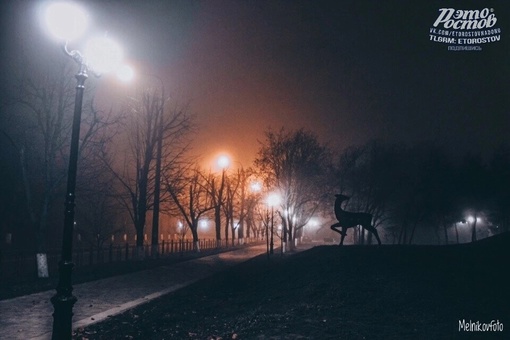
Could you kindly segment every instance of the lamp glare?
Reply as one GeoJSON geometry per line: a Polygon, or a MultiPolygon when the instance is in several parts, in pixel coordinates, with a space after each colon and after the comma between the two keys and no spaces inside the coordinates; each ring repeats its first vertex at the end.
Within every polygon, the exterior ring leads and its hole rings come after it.
{"type": "Polygon", "coordinates": [[[119,45],[108,37],[100,37],[89,40],[85,52],[85,56],[90,67],[99,74],[111,72],[117,70],[121,65],[123,54],[122,50],[119,45]]]}
{"type": "Polygon", "coordinates": [[[59,40],[70,41],[77,39],[83,34],[88,24],[88,17],[83,9],[75,4],[62,2],[57,2],[49,5],[46,9],[44,15],[44,22],[45,26],[51,35],[59,40]]]}

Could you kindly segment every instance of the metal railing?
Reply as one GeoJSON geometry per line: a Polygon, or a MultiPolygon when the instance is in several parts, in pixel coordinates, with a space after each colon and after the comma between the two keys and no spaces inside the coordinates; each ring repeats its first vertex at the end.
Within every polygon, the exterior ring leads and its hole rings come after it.
{"type": "MultiPolygon", "coordinates": [[[[75,265],[75,270],[84,267],[98,266],[108,264],[132,261],[162,259],[182,256],[186,253],[196,253],[194,249],[194,245],[192,240],[172,240],[168,241],[162,241],[158,245],[158,250],[154,257],[152,254],[152,246],[149,244],[144,244],[140,249],[136,245],[124,244],[111,244],[105,247],[99,248],[93,246],[87,247],[78,245],[74,250],[73,255],[73,261],[75,265]]],[[[0,250],[0,281],[9,282],[21,282],[37,278],[37,268],[35,252],[31,251],[0,250]]],[[[208,239],[199,241],[199,248],[201,252],[229,248],[239,245],[239,241],[235,240],[234,246],[231,241],[222,240],[208,239]]],[[[46,252],[47,257],[48,267],[50,277],[58,275],[58,263],[60,260],[60,252],[56,250],[46,252]]],[[[258,240],[244,240],[243,244],[251,243],[258,240]]]]}

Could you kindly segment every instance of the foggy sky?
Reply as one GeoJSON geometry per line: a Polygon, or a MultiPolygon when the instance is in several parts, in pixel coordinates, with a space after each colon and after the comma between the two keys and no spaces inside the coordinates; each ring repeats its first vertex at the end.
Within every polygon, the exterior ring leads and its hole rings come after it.
{"type": "MultiPolygon", "coordinates": [[[[129,1],[111,0],[84,3],[97,27],[103,27],[123,45],[129,62],[137,69],[160,75],[173,95],[183,102],[189,101],[200,126],[194,149],[204,154],[227,150],[246,165],[251,161],[266,128],[306,128],[318,134],[323,141],[338,149],[377,138],[394,142],[412,142],[430,140],[447,145],[453,151],[487,151],[501,143],[509,141],[510,18],[509,4],[505,1],[230,1],[129,1]],[[470,9],[493,8],[498,19],[497,26],[502,30],[501,41],[483,45],[483,51],[448,52],[447,45],[429,41],[429,30],[442,7],[470,9]]],[[[2,89],[9,86],[9,72],[21,66],[15,56],[45,53],[52,43],[46,41],[35,19],[37,1],[9,2],[2,4],[2,62],[5,78],[2,89]],[[34,52],[34,45],[41,51],[34,52]]]]}

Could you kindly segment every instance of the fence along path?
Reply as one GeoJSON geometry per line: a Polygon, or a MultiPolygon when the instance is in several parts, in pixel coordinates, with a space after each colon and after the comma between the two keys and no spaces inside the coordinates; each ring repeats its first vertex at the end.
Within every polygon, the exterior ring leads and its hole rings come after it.
{"type": "MultiPolygon", "coordinates": [[[[74,249],[73,258],[76,270],[77,268],[117,262],[130,261],[136,258],[137,246],[127,244],[119,245],[110,244],[109,246],[100,248],[94,247],[84,247],[79,245],[74,249]]],[[[4,251],[0,250],[0,271],[2,274],[0,280],[4,283],[13,283],[26,281],[35,279],[37,274],[37,265],[35,259],[35,251],[4,251]]],[[[182,255],[184,253],[194,252],[192,240],[172,240],[168,241],[162,241],[158,246],[158,258],[169,258],[182,255]]],[[[208,239],[199,241],[199,246],[202,251],[211,250],[221,248],[228,248],[234,246],[229,242],[222,240],[218,244],[216,240],[208,239]]],[[[58,275],[58,263],[60,260],[60,251],[54,250],[47,253],[49,272],[50,276],[58,275]]],[[[151,258],[151,245],[144,244],[143,253],[143,258],[151,258]]],[[[248,239],[246,243],[251,243],[248,239]]]]}
{"type": "MultiPolygon", "coordinates": [[[[266,245],[239,247],[229,251],[217,254],[132,273],[75,285],[73,293],[78,299],[73,309],[73,328],[84,327],[90,324],[104,320],[109,316],[119,313],[165,294],[173,291],[216,273],[243,262],[266,251],[266,245]]],[[[0,339],[51,339],[51,333],[53,308],[49,300],[56,292],[52,290],[44,292],[0,301],[0,339]]]]}

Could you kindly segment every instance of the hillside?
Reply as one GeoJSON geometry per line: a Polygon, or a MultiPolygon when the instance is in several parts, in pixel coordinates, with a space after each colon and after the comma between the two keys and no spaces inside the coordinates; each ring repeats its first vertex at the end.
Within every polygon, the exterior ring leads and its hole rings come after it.
{"type": "Polygon", "coordinates": [[[459,321],[504,324],[503,332],[484,333],[483,337],[509,338],[510,320],[508,262],[510,258],[510,235],[506,234],[479,241],[475,244],[443,246],[400,246],[386,245],[381,247],[343,246],[321,246],[282,258],[276,254],[269,262],[263,255],[242,265],[171,294],[78,332],[76,339],[144,338],[151,339],[366,339],[396,338],[431,339],[466,337],[465,331],[459,331],[459,321]]]}

